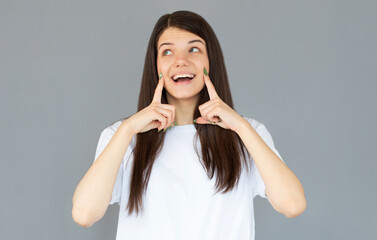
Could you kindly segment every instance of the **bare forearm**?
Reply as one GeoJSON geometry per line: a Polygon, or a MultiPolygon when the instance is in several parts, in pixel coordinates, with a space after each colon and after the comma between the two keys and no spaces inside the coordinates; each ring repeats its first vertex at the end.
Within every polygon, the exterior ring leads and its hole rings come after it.
{"type": "Polygon", "coordinates": [[[73,201],[72,215],[75,221],[82,226],[89,227],[104,216],[109,204],[119,168],[123,158],[132,138],[133,134],[123,122],[119,127],[106,147],[91,166],[86,173],[78,185],[74,193],[72,201],[73,201]]]}
{"type": "Polygon", "coordinates": [[[269,147],[249,123],[245,120],[243,125],[237,133],[242,140],[255,163],[262,177],[266,187],[266,194],[275,210],[289,217],[294,217],[302,213],[306,207],[306,202],[303,188],[299,180],[296,176],[286,165],[269,147]]]}

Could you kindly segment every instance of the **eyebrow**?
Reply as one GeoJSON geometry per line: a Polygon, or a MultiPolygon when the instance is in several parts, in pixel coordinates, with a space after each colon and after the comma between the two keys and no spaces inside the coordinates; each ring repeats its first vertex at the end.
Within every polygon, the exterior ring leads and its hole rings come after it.
{"type": "MultiPolygon", "coordinates": [[[[192,40],[188,42],[188,44],[195,43],[195,42],[199,42],[203,44],[205,47],[205,45],[201,40],[197,39],[196,40],[192,40]]],[[[175,45],[172,43],[162,43],[159,47],[159,49],[164,45],[175,45]]]]}

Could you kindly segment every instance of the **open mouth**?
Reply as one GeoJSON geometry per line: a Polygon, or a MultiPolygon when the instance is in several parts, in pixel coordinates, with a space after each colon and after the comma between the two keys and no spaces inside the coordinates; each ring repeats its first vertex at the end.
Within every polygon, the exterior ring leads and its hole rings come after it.
{"type": "Polygon", "coordinates": [[[175,79],[173,77],[172,79],[175,83],[179,84],[184,83],[188,83],[192,81],[195,77],[197,75],[193,75],[191,78],[191,76],[179,77],[175,79]]]}
{"type": "Polygon", "coordinates": [[[192,77],[184,77],[180,78],[182,77],[176,79],[175,81],[173,78],[173,81],[178,82],[183,82],[190,81],[196,76],[192,77]]]}

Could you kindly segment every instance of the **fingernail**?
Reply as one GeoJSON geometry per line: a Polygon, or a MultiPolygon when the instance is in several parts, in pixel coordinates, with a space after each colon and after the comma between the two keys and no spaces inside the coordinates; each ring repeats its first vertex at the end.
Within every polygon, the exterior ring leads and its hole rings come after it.
{"type": "Polygon", "coordinates": [[[159,133],[162,129],[159,129],[161,130],[158,130],[159,133]]]}
{"type": "Polygon", "coordinates": [[[173,126],[173,122],[168,129],[170,130],[173,126]]]}
{"type": "Polygon", "coordinates": [[[208,76],[208,72],[207,71],[204,67],[203,69],[204,73],[207,77],[208,76]]]}
{"type": "Polygon", "coordinates": [[[169,128],[167,128],[165,129],[164,130],[163,132],[164,132],[169,128]]]}
{"type": "Polygon", "coordinates": [[[159,79],[163,78],[162,77],[162,71],[159,76],[159,79]]]}
{"type": "Polygon", "coordinates": [[[197,123],[197,119],[194,119],[193,122],[196,123],[197,123]]]}
{"type": "Polygon", "coordinates": [[[174,126],[178,124],[177,123],[175,120],[174,125],[174,126]]]}

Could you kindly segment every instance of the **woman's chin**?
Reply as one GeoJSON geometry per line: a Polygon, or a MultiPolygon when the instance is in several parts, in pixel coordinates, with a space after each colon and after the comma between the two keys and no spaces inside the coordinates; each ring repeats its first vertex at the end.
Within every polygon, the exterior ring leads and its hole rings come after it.
{"type": "Polygon", "coordinates": [[[191,100],[196,101],[199,96],[199,93],[189,92],[181,92],[175,91],[174,94],[172,94],[168,91],[166,91],[168,100],[170,102],[169,100],[178,101],[182,100],[184,101],[191,100]]]}

